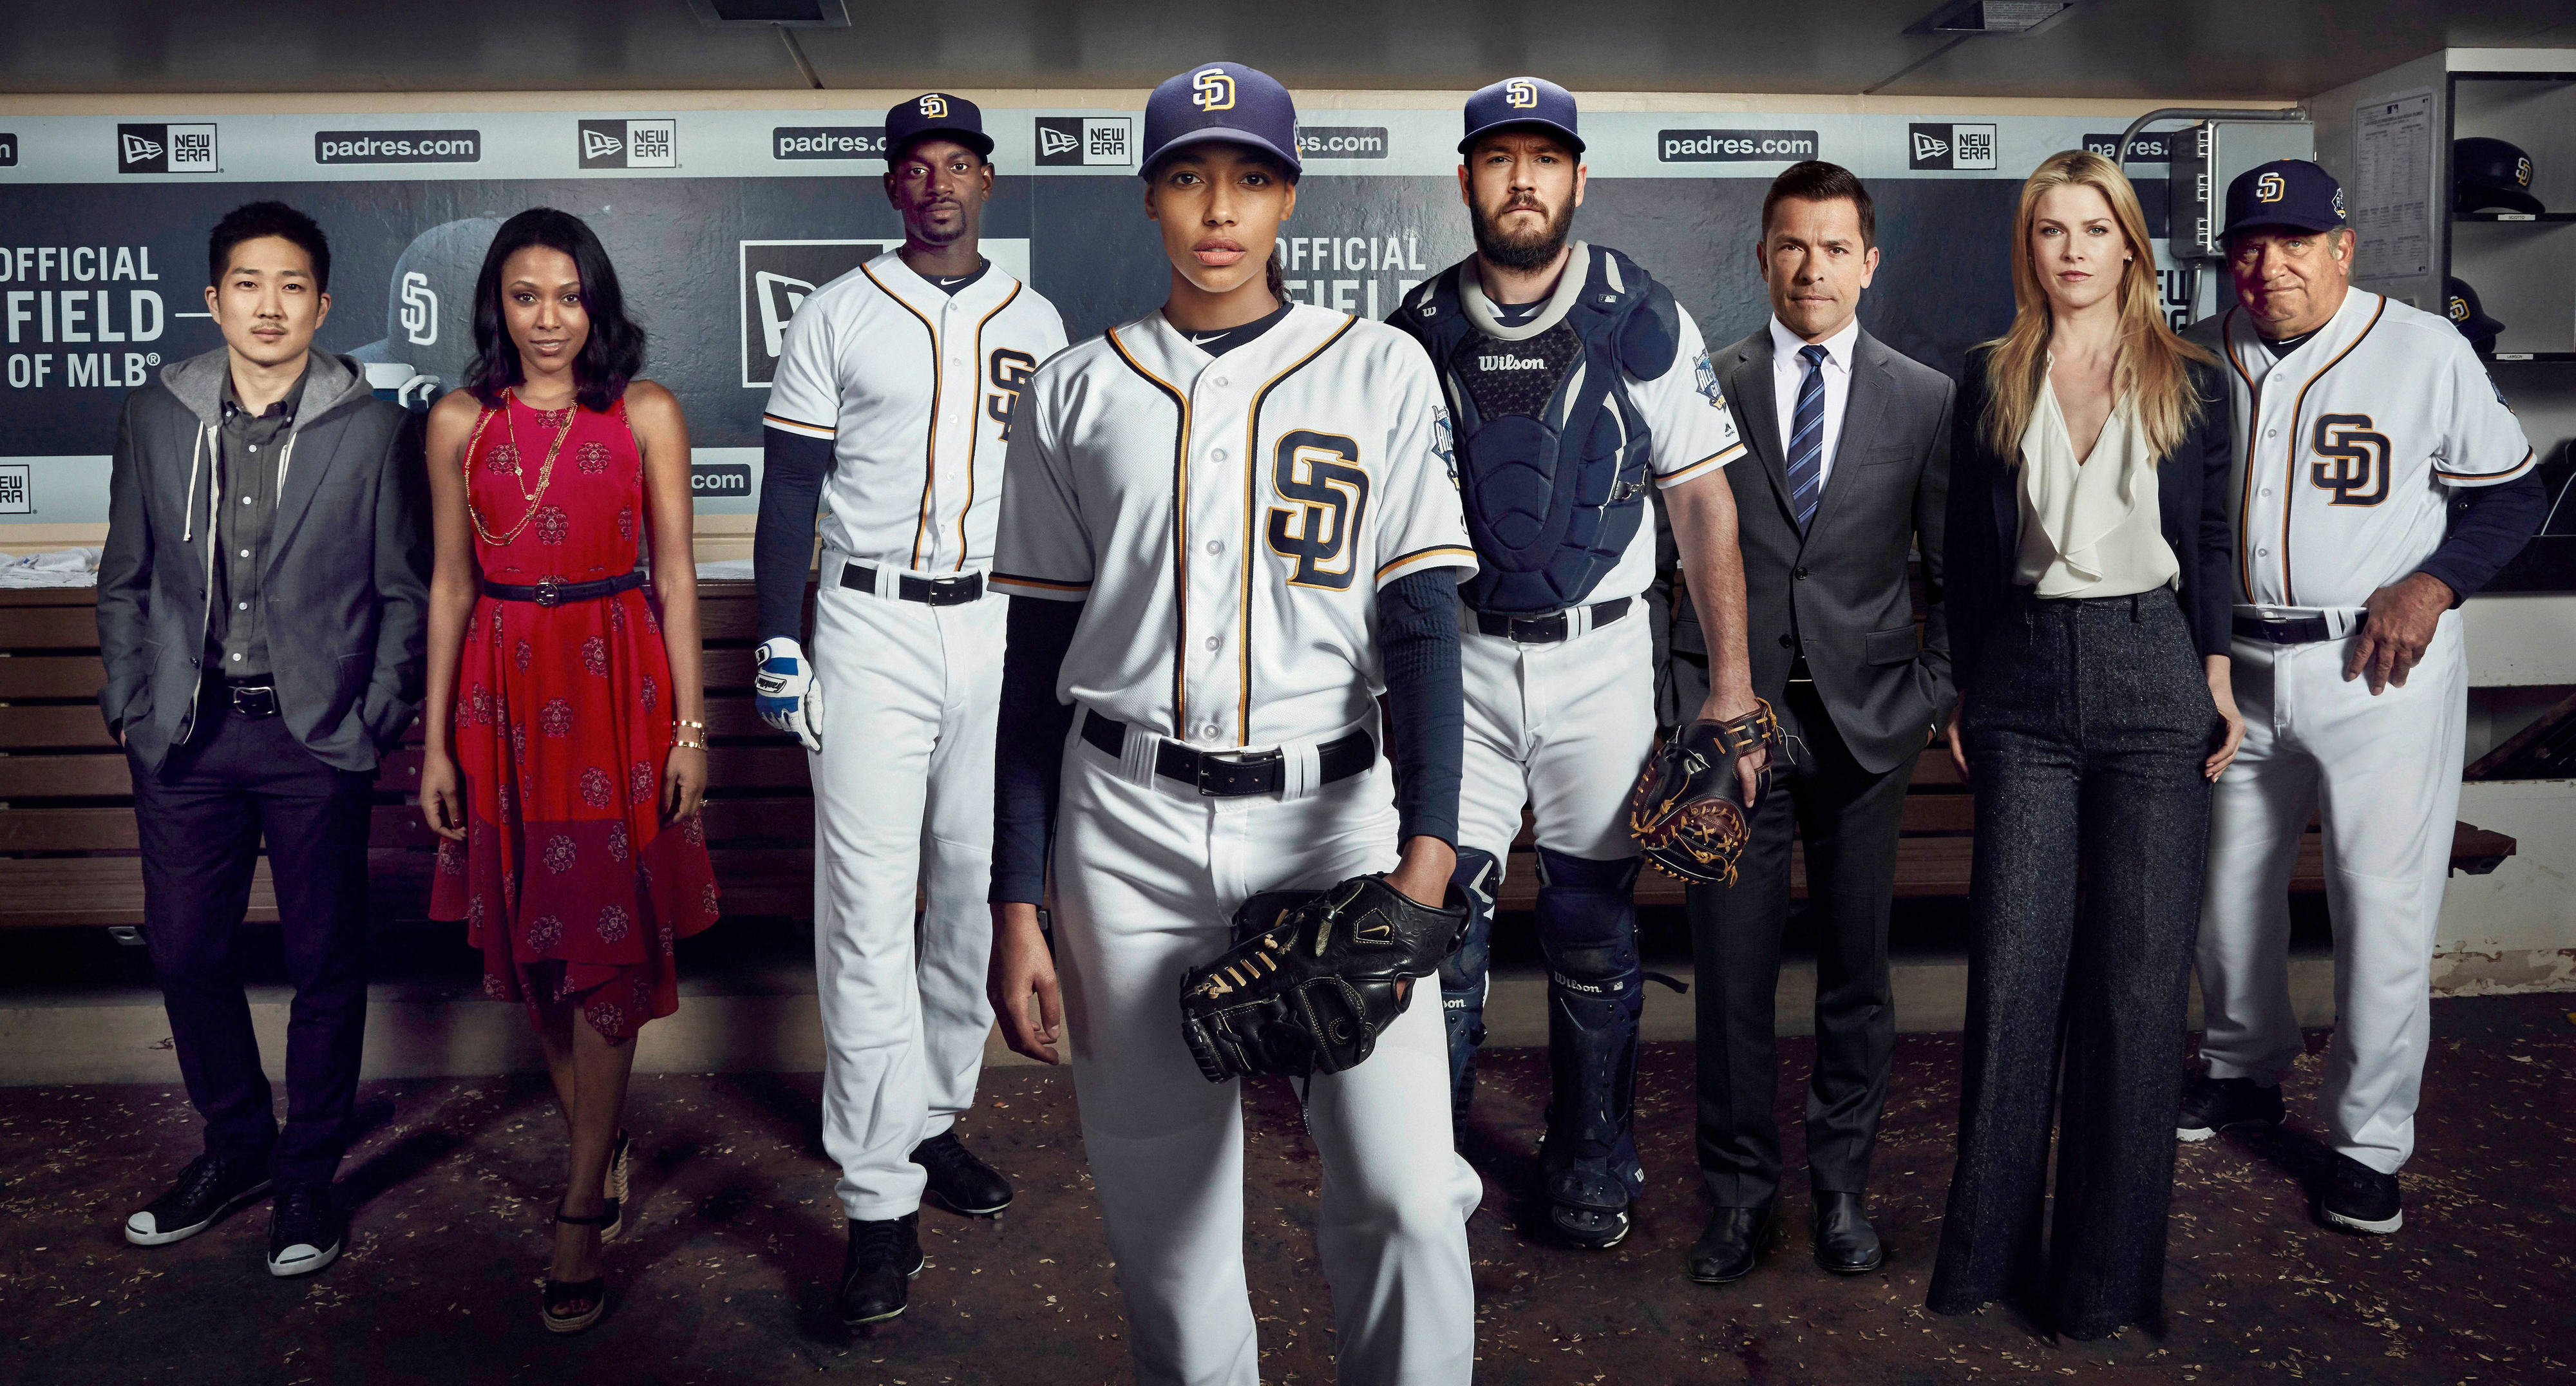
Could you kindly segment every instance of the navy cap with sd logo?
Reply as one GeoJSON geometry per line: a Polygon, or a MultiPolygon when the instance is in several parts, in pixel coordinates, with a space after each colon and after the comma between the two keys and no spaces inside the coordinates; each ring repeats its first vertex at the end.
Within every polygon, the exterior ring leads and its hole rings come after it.
{"type": "Polygon", "coordinates": [[[2472,137],[2456,140],[2453,149],[2453,172],[2458,212],[2505,211],[2539,216],[2546,208],[2530,191],[2535,169],[2532,160],[2523,149],[2507,141],[2489,137],[2472,137]]]}
{"type": "Polygon", "coordinates": [[[2448,277],[2445,282],[2445,313],[2465,338],[2485,349],[2492,349],[2492,340],[2504,330],[2506,324],[2485,314],[2475,289],[2457,277],[2448,277]]]}
{"type": "Polygon", "coordinates": [[[995,142],[983,132],[980,110],[972,102],[951,94],[931,92],[893,106],[888,110],[885,123],[885,156],[889,164],[895,163],[912,143],[931,136],[946,136],[988,158],[995,142]]]}
{"type": "Polygon", "coordinates": [[[1269,75],[1239,63],[1213,61],[1163,81],[1148,98],[1144,118],[1140,173],[1150,178],[1157,163],[1171,151],[1201,142],[1225,141],[1249,145],[1277,157],[1291,173],[1303,173],[1297,153],[1295,108],[1288,91],[1269,75]]]}
{"type": "Polygon", "coordinates": [[[1520,76],[1494,83],[1473,93],[1464,106],[1465,134],[1458,146],[1459,153],[1467,154],[1484,135],[1513,127],[1534,126],[1553,133],[1568,142],[1573,153],[1583,153],[1585,145],[1577,130],[1577,105],[1574,97],[1559,85],[1536,77],[1520,76]]]}
{"type": "Polygon", "coordinates": [[[2344,195],[2335,178],[2311,161],[2284,159],[2264,163],[2237,176],[2228,187],[2225,202],[2225,227],[2221,240],[2247,229],[2270,226],[2324,232],[2348,227],[2344,195]]]}

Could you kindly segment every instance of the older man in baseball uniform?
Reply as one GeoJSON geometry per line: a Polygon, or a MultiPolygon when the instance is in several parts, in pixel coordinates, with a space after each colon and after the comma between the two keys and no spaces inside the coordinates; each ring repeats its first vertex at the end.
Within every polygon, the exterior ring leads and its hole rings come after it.
{"type": "Polygon", "coordinates": [[[2323,822],[2339,1013],[2318,1110],[2336,1157],[2318,1208],[2326,1224],[2362,1233],[2393,1233],[2403,1222],[2397,1172],[2409,1156],[2428,1037],[2430,952],[2448,866],[2464,756],[2466,667],[2460,605],[2522,547],[2541,518],[2533,448],[2467,343],[2446,319],[2350,285],[2355,243],[2336,181],[2315,163],[2283,159],[2246,172],[2228,188],[2225,235],[2237,302],[2204,336],[2228,361],[2236,466],[2232,500],[2238,543],[2233,669],[2248,731],[2236,761],[2216,785],[2198,967],[2207,1007],[2206,1071],[2189,1077],[2177,1129],[2182,1140],[2205,1140],[2226,1126],[2281,1121],[2280,1077],[2303,1052],[2287,984],[2288,882],[2311,814],[2323,822]]]}

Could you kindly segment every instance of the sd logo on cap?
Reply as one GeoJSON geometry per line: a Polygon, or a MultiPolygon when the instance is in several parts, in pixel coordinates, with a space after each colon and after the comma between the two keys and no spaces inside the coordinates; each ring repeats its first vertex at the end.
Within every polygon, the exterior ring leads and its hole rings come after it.
{"type": "Polygon", "coordinates": [[[2529,155],[2519,147],[2504,140],[2486,137],[2470,137],[2455,141],[2452,153],[2456,211],[2467,213],[2503,211],[2537,216],[2545,211],[2543,203],[2530,192],[2536,170],[2529,155]]]}

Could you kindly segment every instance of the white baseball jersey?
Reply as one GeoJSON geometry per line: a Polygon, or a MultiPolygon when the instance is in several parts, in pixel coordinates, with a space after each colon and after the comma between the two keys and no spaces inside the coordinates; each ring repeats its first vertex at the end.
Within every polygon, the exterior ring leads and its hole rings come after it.
{"type": "Polygon", "coordinates": [[[2449,487],[2496,485],[2520,477],[2535,461],[2534,451],[2469,345],[2448,320],[2367,291],[2353,290],[2329,322],[2287,358],[2276,361],[2241,307],[2226,313],[2217,334],[2230,367],[2235,472],[2230,504],[2238,538],[2238,603],[2314,610],[2360,608],[2374,591],[2414,573],[2444,541],[2449,487]]]}
{"type": "Polygon", "coordinates": [[[797,309],[785,334],[765,418],[766,426],[833,442],[836,462],[825,484],[821,535],[827,548],[876,564],[922,572],[980,570],[990,563],[1008,435],[1017,400],[1032,371],[1066,344],[1061,319],[1051,302],[995,265],[953,296],[926,281],[891,250],[816,290],[797,309]]]}
{"type": "Polygon", "coordinates": [[[1087,602],[1060,680],[1058,695],[1148,731],[1209,748],[1265,747],[1338,733],[1366,717],[1384,684],[1374,637],[1377,588],[1424,567],[1475,568],[1448,453],[1448,420],[1430,364],[1415,341],[1392,327],[1301,304],[1255,341],[1211,359],[1155,312],[1063,353],[1040,368],[1026,389],[1011,446],[992,581],[1011,595],[1087,602]]]}

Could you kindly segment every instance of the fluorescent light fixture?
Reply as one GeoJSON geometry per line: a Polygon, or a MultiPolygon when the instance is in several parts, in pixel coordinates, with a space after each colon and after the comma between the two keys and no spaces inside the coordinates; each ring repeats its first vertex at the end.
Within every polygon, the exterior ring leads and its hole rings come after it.
{"type": "Polygon", "coordinates": [[[1906,31],[1919,34],[1982,35],[2024,35],[2040,28],[2074,7],[2073,0],[1967,0],[1944,7],[1906,31]]]}
{"type": "Polygon", "coordinates": [[[704,27],[779,27],[850,28],[845,0],[688,0],[689,7],[704,27]]]}

